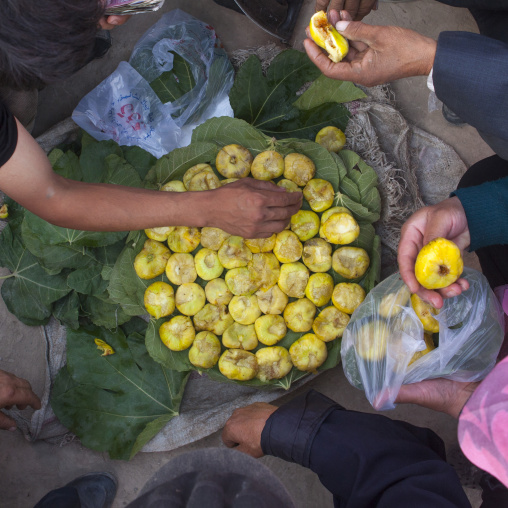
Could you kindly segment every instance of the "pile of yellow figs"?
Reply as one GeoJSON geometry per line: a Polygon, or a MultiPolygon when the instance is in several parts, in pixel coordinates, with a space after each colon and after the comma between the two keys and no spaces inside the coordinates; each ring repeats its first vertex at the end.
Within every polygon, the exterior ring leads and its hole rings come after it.
{"type": "Polygon", "coordinates": [[[150,279],[165,274],[169,282],[157,281],[147,287],[144,297],[145,310],[157,319],[169,317],[159,328],[160,339],[172,351],[188,351],[189,362],[199,370],[210,369],[217,364],[221,373],[230,380],[245,381],[256,378],[264,382],[284,378],[294,366],[301,371],[315,372],[327,359],[327,343],[341,337],[352,313],[365,297],[365,291],[359,284],[351,282],[335,284],[332,269],[347,280],[357,280],[365,274],[371,261],[365,249],[349,246],[359,236],[360,228],[348,208],[334,206],[335,192],[330,182],[316,177],[316,167],[312,160],[304,154],[290,153],[284,157],[276,151],[268,150],[260,153],[254,158],[248,149],[233,143],[220,149],[215,162],[216,171],[225,178],[220,180],[210,164],[199,164],[187,170],[182,181],[171,181],[162,187],[163,191],[183,192],[214,189],[245,177],[276,182],[291,192],[303,192],[305,206],[294,215],[287,229],[268,238],[248,239],[231,235],[218,228],[164,227],[145,230],[148,239],[134,261],[134,268],[139,278],[150,279]],[[289,330],[303,334],[287,349],[278,345],[289,330]]]}

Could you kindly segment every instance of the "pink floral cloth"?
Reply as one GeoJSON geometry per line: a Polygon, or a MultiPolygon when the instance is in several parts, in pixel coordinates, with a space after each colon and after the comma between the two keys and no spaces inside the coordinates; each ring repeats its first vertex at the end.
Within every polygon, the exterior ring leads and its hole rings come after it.
{"type": "MultiPolygon", "coordinates": [[[[497,365],[482,382],[465,405],[459,418],[458,437],[461,448],[465,455],[473,464],[495,476],[498,480],[508,487],[508,356],[501,361],[497,365]]],[[[503,307],[506,323],[508,314],[508,285],[496,289],[496,293],[503,307]]],[[[505,335],[505,343],[502,348],[500,357],[506,356],[507,339],[505,335]]]]}

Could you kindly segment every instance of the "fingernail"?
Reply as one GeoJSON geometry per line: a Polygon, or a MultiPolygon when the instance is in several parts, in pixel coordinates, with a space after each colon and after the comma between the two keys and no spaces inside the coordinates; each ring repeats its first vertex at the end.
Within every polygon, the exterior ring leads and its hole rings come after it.
{"type": "Polygon", "coordinates": [[[337,31],[341,32],[345,31],[350,23],[350,21],[346,21],[342,20],[342,21],[337,22],[336,27],[337,31]]]}
{"type": "Polygon", "coordinates": [[[12,427],[8,429],[8,430],[12,432],[16,431],[16,427],[12,427]]]}

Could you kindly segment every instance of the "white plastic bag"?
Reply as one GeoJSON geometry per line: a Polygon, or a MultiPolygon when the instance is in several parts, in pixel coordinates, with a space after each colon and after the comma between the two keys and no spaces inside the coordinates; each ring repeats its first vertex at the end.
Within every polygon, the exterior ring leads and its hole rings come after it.
{"type": "Polygon", "coordinates": [[[376,410],[392,409],[401,385],[441,377],[464,382],[482,380],[494,366],[504,337],[504,320],[500,306],[485,277],[478,271],[466,267],[462,276],[470,282],[470,289],[455,298],[446,299],[440,313],[435,317],[439,322],[439,334],[432,337],[439,344],[436,348],[410,364],[415,353],[426,349],[423,326],[411,305],[409,290],[398,274],[390,276],[372,290],[361,305],[356,309],[344,333],[341,346],[341,354],[345,375],[352,385],[365,391],[367,398],[376,410]]]}
{"type": "Polygon", "coordinates": [[[175,10],[166,14],[144,34],[134,49],[129,63],[121,62],[116,71],[82,99],[71,116],[77,124],[98,140],[112,139],[122,145],[136,145],[148,151],[158,158],[176,148],[188,145],[194,128],[213,116],[233,116],[228,95],[234,80],[234,70],[212,27],[179,10],[175,10]],[[174,53],[180,55],[189,65],[195,85],[191,90],[172,102],[162,103],[149,84],[165,72],[173,69],[174,53]]]}

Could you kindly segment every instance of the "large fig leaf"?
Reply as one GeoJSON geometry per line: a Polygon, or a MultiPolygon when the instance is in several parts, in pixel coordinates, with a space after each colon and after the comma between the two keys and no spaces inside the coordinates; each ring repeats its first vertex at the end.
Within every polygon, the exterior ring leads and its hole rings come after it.
{"type": "Polygon", "coordinates": [[[137,146],[123,146],[122,148],[125,160],[138,172],[139,177],[143,180],[146,176],[148,172],[152,167],[155,163],[157,159],[153,155],[137,146]]]}
{"type": "Polygon", "coordinates": [[[130,459],[170,421],[177,413],[189,373],[172,371],[153,361],[146,352],[142,335],[133,332],[126,338],[122,331],[111,332],[95,326],[67,332],[67,365],[58,374],[53,389],[51,405],[59,420],[80,438],[84,445],[96,451],[107,451],[112,459],[130,459]],[[102,357],[95,343],[95,338],[101,339],[113,348],[114,354],[102,357]]]}
{"type": "Polygon", "coordinates": [[[32,213],[27,211],[25,215],[26,226],[35,234],[39,237],[40,241],[49,246],[60,245],[79,247],[101,247],[114,244],[123,238],[127,236],[127,232],[92,232],[63,228],[49,223],[32,213]]]}
{"type": "MultiPolygon", "coordinates": [[[[331,80],[324,86],[321,81],[317,86],[318,92],[327,89],[326,97],[330,99],[326,105],[316,99],[317,92],[310,92],[306,99],[298,98],[297,92],[307,83],[319,78],[320,72],[302,51],[286,50],[279,54],[270,64],[265,77],[259,59],[255,56],[251,56],[238,71],[233,87],[230,93],[230,99],[236,118],[243,119],[266,134],[281,139],[289,137],[298,137],[304,139],[314,139],[317,132],[326,125],[335,125],[344,131],[349,118],[348,110],[337,102],[347,102],[348,97],[340,92],[340,83],[334,85],[331,80]],[[340,100],[343,94],[345,100],[340,100]]],[[[344,92],[351,92],[350,87],[345,87],[344,92]]]]}
{"type": "Polygon", "coordinates": [[[293,105],[302,110],[307,110],[312,109],[327,103],[344,103],[359,99],[366,97],[365,93],[351,82],[337,80],[321,75],[311,85],[296,101],[293,105]]]}
{"type": "Polygon", "coordinates": [[[86,295],[82,295],[80,299],[81,303],[81,315],[89,318],[91,322],[98,326],[104,327],[111,330],[115,329],[119,326],[129,321],[132,317],[124,312],[122,308],[119,304],[113,303],[109,300],[109,295],[105,292],[98,296],[86,295]]]}
{"type": "Polygon", "coordinates": [[[12,273],[5,278],[1,290],[2,297],[9,311],[17,316],[23,323],[33,326],[46,323],[50,316],[54,302],[64,297],[70,290],[67,284],[65,275],[50,275],[40,266],[38,259],[29,252],[22,242],[20,231],[20,220],[9,223],[0,234],[0,265],[8,268],[12,273]]]}
{"type": "Polygon", "coordinates": [[[122,150],[118,144],[111,140],[98,142],[94,141],[82,146],[80,158],[80,163],[83,174],[83,181],[97,183],[102,181],[103,175],[106,170],[106,159],[109,155],[114,154],[121,157],[122,155],[122,150]]]}
{"type": "Polygon", "coordinates": [[[164,72],[160,76],[150,83],[151,88],[153,89],[163,104],[173,102],[192,90],[195,86],[195,82],[190,64],[181,56],[174,52],[170,52],[174,57],[172,70],[164,72]]]}

